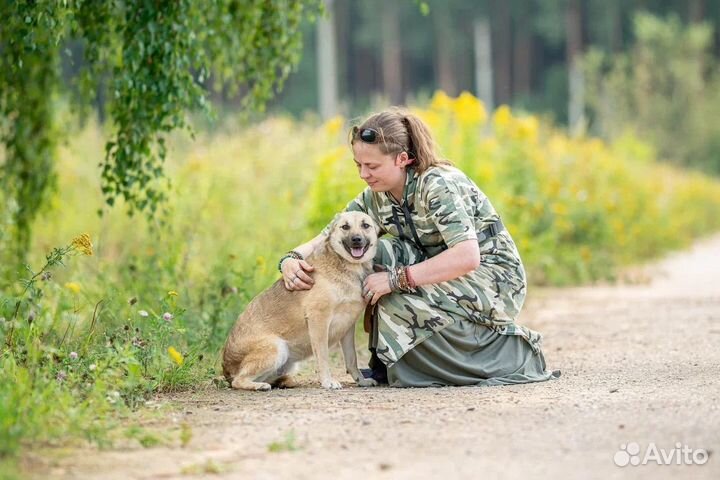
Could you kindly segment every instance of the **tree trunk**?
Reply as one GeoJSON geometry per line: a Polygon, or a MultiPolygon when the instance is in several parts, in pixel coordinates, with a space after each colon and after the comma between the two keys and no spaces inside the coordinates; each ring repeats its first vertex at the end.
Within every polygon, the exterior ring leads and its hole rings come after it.
{"type": "Polygon", "coordinates": [[[691,0],[688,2],[689,14],[689,18],[692,23],[698,23],[702,22],[705,18],[706,8],[706,4],[705,0],[691,0]]]}
{"type": "Polygon", "coordinates": [[[528,15],[521,15],[517,18],[517,22],[514,31],[515,36],[513,44],[513,95],[526,95],[530,92],[531,78],[530,78],[532,62],[532,33],[530,27],[528,15]]]}
{"type": "Polygon", "coordinates": [[[493,0],[491,5],[493,33],[493,43],[495,82],[495,97],[498,104],[502,104],[509,103],[512,97],[512,56],[511,15],[509,1],[505,0],[493,0]]]}
{"type": "Polygon", "coordinates": [[[382,60],[383,89],[386,96],[392,104],[397,105],[403,103],[402,74],[402,64],[401,47],[399,37],[400,26],[399,15],[399,8],[398,3],[394,1],[386,2],[382,15],[383,37],[382,60]]]}
{"type": "Polygon", "coordinates": [[[568,124],[570,132],[577,133],[583,126],[585,122],[584,117],[584,83],[580,61],[582,53],[582,16],[580,0],[569,0],[566,12],[566,59],[568,71],[569,87],[568,118],[568,124]]]}
{"type": "Polygon", "coordinates": [[[435,63],[436,83],[441,90],[452,96],[457,95],[457,86],[455,73],[453,67],[454,50],[452,42],[452,33],[454,30],[451,24],[451,19],[447,8],[438,8],[433,13],[435,36],[437,48],[435,54],[435,63]]]}
{"type": "Polygon", "coordinates": [[[319,106],[320,115],[324,120],[330,118],[338,113],[337,73],[337,63],[335,47],[335,32],[334,25],[333,0],[324,0],[327,15],[319,19],[317,27],[318,88],[319,106]]]}
{"type": "Polygon", "coordinates": [[[344,106],[348,101],[348,93],[350,89],[349,84],[352,79],[350,69],[350,63],[348,59],[352,56],[352,44],[350,36],[350,24],[351,20],[349,0],[335,0],[334,10],[335,24],[336,29],[335,34],[337,50],[336,59],[337,83],[339,107],[342,111],[344,106]]]}
{"type": "Polygon", "coordinates": [[[475,74],[476,94],[485,105],[488,112],[494,111],[493,86],[492,52],[490,24],[487,18],[478,18],[474,24],[474,42],[475,64],[475,74]]]}
{"type": "Polygon", "coordinates": [[[623,7],[617,0],[611,4],[612,26],[612,30],[611,47],[612,51],[618,53],[623,51],[624,45],[623,18],[623,7]]]}

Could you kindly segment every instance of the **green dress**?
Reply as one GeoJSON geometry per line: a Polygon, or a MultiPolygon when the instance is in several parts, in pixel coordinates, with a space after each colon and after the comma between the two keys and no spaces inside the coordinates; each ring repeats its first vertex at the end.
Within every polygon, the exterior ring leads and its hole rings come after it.
{"type": "Polygon", "coordinates": [[[344,210],[366,212],[387,235],[379,240],[375,263],[390,267],[416,264],[466,240],[478,240],[482,260],[476,270],[450,281],[420,286],[412,293],[394,292],[381,297],[374,314],[374,327],[370,340],[377,356],[388,368],[389,383],[393,386],[488,385],[541,381],[553,378],[553,374],[546,371],[539,333],[515,323],[526,296],[526,276],[516,246],[507,230],[488,235],[488,227],[498,221],[499,217],[488,199],[463,172],[451,166],[437,166],[419,175],[414,168],[408,168],[402,202],[398,204],[388,192],[373,192],[368,186],[344,210]]]}

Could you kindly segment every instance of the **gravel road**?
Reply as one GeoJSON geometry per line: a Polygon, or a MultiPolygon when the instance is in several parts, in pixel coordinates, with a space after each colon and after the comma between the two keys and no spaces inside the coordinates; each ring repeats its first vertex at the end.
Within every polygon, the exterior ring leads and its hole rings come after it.
{"type": "Polygon", "coordinates": [[[305,369],[301,388],[258,393],[212,389],[160,397],[157,403],[173,406],[147,421],[149,427],[174,434],[172,445],[145,449],[133,445],[108,451],[80,450],[53,460],[47,459],[36,472],[44,477],[105,479],[195,478],[284,478],[303,479],[342,478],[388,479],[451,478],[576,478],[581,479],[650,478],[720,479],[720,239],[717,235],[696,243],[691,249],[670,256],[657,263],[627,272],[632,282],[576,288],[532,289],[520,322],[543,333],[548,368],[562,370],[562,377],[555,381],[518,386],[415,389],[357,389],[342,371],[339,353],[333,354],[334,365],[346,388],[339,391],[320,390],[312,373],[313,361],[305,369]],[[183,423],[190,427],[193,437],[183,449],[177,433],[183,423]]]}

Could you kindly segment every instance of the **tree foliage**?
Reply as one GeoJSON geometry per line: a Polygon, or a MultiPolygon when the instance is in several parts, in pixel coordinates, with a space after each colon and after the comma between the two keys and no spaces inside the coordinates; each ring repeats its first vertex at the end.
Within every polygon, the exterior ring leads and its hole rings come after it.
{"type": "Polygon", "coordinates": [[[124,199],[130,213],[138,211],[153,215],[164,200],[163,163],[166,154],[164,136],[174,129],[188,127],[185,116],[189,110],[208,109],[205,86],[226,89],[240,96],[245,108],[260,109],[282,85],[299,58],[301,47],[300,23],[305,17],[313,18],[320,10],[320,0],[305,2],[293,0],[213,0],[205,2],[186,0],[65,0],[0,2],[0,11],[3,21],[0,31],[0,138],[5,146],[5,162],[1,166],[3,188],[7,193],[6,201],[13,205],[15,236],[20,258],[29,241],[31,224],[53,183],[53,157],[60,131],[54,127],[54,96],[64,88],[59,81],[59,59],[69,41],[79,40],[82,45],[81,71],[76,80],[76,106],[88,105],[100,91],[106,90],[113,129],[101,168],[103,193],[109,206],[118,198],[124,199]]]}
{"type": "Polygon", "coordinates": [[[705,23],[683,25],[679,18],[672,16],[664,19],[648,14],[637,14],[634,22],[636,43],[629,51],[610,56],[594,49],[589,52],[585,61],[589,108],[594,116],[596,132],[606,137],[617,138],[632,130],[650,141],[656,147],[661,158],[686,167],[691,167],[717,174],[720,170],[720,127],[715,119],[720,105],[720,73],[711,56],[713,28],[705,23]]]}

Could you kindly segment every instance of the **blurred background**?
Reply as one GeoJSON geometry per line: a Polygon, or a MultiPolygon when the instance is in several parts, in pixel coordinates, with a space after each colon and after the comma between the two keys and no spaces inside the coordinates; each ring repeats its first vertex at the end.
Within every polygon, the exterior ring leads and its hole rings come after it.
{"type": "MultiPolygon", "coordinates": [[[[631,127],[657,145],[663,158],[715,172],[720,171],[720,127],[713,126],[713,112],[720,104],[717,64],[720,53],[720,0],[456,0],[440,1],[324,0],[325,14],[315,21],[301,22],[303,44],[300,60],[277,95],[268,103],[269,112],[303,117],[316,115],[325,120],[337,115],[355,117],[389,104],[423,104],[438,89],[453,97],[466,90],[480,99],[488,111],[503,104],[542,116],[577,133],[581,131],[609,138],[631,127]],[[678,123],[687,145],[680,145],[666,136],[667,131],[677,132],[678,123]]],[[[235,87],[214,88],[215,78],[195,76],[203,84],[217,110],[230,115],[242,107],[235,87]]],[[[83,42],[70,40],[62,58],[64,79],[69,84],[83,67],[83,42]]],[[[95,100],[100,121],[106,118],[106,93],[101,87],[95,100]]]]}
{"type": "MultiPolygon", "coordinates": [[[[453,97],[464,90],[476,94],[489,110],[500,103],[549,116],[555,122],[572,127],[588,127],[595,133],[609,133],[598,117],[609,114],[600,110],[598,96],[620,94],[615,90],[634,88],[634,95],[665,96],[688,109],[684,101],[690,89],[716,98],[717,85],[711,85],[720,51],[720,33],[716,27],[720,17],[720,2],[713,0],[495,0],[479,1],[459,0],[419,2],[326,0],[327,16],[315,25],[305,24],[303,56],[296,72],[291,75],[283,92],[272,102],[272,108],[297,115],[316,110],[326,119],[338,113],[354,115],[378,104],[401,104],[426,99],[439,89],[453,97]],[[632,60],[634,72],[621,72],[621,60],[632,60]],[[627,85],[606,85],[610,73],[627,75],[613,80],[627,85]]],[[[218,100],[225,104],[229,101],[221,95],[218,100]]]]}

